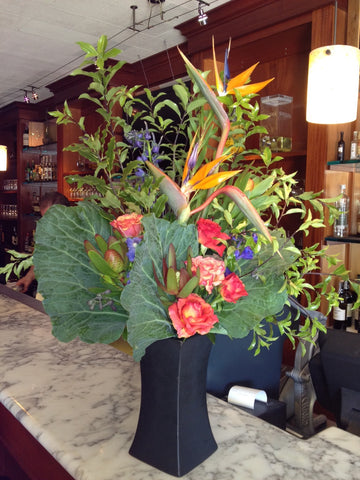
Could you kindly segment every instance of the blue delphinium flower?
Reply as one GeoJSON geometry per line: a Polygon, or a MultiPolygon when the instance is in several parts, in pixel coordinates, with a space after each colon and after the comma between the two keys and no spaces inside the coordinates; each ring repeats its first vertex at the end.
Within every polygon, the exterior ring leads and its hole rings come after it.
{"type": "Polygon", "coordinates": [[[136,247],[142,240],[142,239],[138,237],[135,237],[133,238],[130,237],[126,239],[126,242],[128,249],[127,255],[130,262],[133,262],[135,258],[135,255],[136,247]]]}
{"type": "Polygon", "coordinates": [[[240,256],[240,258],[248,260],[251,260],[253,258],[254,254],[253,250],[248,246],[246,246],[240,256]]]}
{"type": "Polygon", "coordinates": [[[138,177],[144,178],[146,175],[145,171],[141,168],[140,167],[135,171],[135,175],[138,177]]]}
{"type": "Polygon", "coordinates": [[[184,181],[184,185],[185,184],[188,182],[190,175],[191,172],[195,166],[197,161],[198,153],[198,149],[199,145],[197,141],[194,146],[188,161],[188,172],[184,181]]]}
{"type": "Polygon", "coordinates": [[[241,258],[241,255],[239,250],[237,250],[239,249],[235,250],[234,255],[235,259],[238,260],[241,258]]]}

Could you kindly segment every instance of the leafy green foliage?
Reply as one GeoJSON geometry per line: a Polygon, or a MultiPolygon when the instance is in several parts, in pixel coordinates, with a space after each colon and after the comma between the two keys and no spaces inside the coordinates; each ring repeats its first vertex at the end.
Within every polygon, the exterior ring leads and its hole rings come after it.
{"type": "Polygon", "coordinates": [[[128,341],[134,347],[133,351],[134,359],[139,360],[145,351],[146,347],[156,340],[175,336],[173,326],[169,323],[167,310],[156,293],[157,285],[153,273],[153,269],[155,265],[157,276],[161,276],[162,259],[167,256],[171,244],[175,246],[177,266],[179,268],[183,267],[183,263],[187,258],[188,248],[190,247],[194,257],[198,254],[197,230],[194,225],[183,226],[175,222],[171,223],[163,219],[158,219],[154,216],[150,216],[143,219],[143,223],[145,230],[143,241],[137,248],[135,261],[130,276],[130,282],[124,289],[121,296],[121,303],[129,313],[128,328],[128,341]]]}
{"type": "Polygon", "coordinates": [[[16,250],[7,250],[8,254],[10,254],[10,262],[6,265],[0,269],[0,273],[5,274],[5,281],[7,282],[12,274],[19,278],[21,273],[25,271],[33,265],[33,260],[31,254],[17,252],[16,250]]]}
{"type": "MultiPolygon", "coordinates": [[[[34,262],[45,307],[52,319],[54,335],[65,342],[77,337],[85,341],[109,343],[124,335],[133,347],[134,357],[137,361],[154,340],[176,336],[165,305],[176,300],[178,276],[191,246],[193,258],[198,254],[199,246],[195,224],[200,217],[212,219],[237,241],[237,245],[227,245],[225,263],[244,283],[248,296],[221,306],[216,298],[210,298],[219,319],[209,334],[219,333],[244,338],[250,331],[254,332],[253,348],[258,351],[276,339],[278,332],[266,332],[263,324],[273,324],[294,343],[296,336],[309,341],[322,326],[320,322],[307,320],[299,333],[293,332],[290,319],[276,320],[274,316],[282,309],[289,295],[304,297],[310,310],[318,309],[322,296],[328,300],[329,310],[339,299],[331,284],[331,276],[321,277],[317,286],[310,283],[309,274],[319,273],[319,259],[327,254],[317,244],[301,250],[295,241],[301,235],[307,236],[312,228],[323,228],[327,209],[331,223],[338,214],[331,199],[325,199],[320,192],[299,192],[295,173],[288,174],[276,166],[281,157],[273,158],[270,150],[246,149],[249,137],[265,131],[258,123],[262,118],[254,95],[226,95],[218,99],[200,80],[207,77],[185,60],[190,76],[196,80],[192,88],[180,81],[173,86],[173,98],[145,88],[140,95],[137,87],[115,86],[114,78],[123,64],[110,59],[120,52],[115,49],[107,50],[107,37],[101,37],[96,47],[84,42],[78,42],[85,54],[83,69],[76,69],[74,74],[89,78],[89,89],[79,97],[91,103],[101,120],[98,130],[90,134],[86,131],[86,118],[75,119],[66,101],[63,111],[51,112],[59,124],[76,124],[82,132],[78,142],[65,148],[84,158],[93,169],[93,175],[68,177],[68,182],[96,187],[97,194],[77,207],[52,207],[38,224],[34,262]],[[219,187],[214,184],[210,190],[193,190],[187,199],[181,189],[184,167],[193,138],[196,138],[196,156],[189,170],[191,175],[222,151],[230,157],[220,165],[223,171],[240,170],[239,174],[231,179],[231,185],[244,192],[241,204],[233,196],[216,198],[204,209],[189,218],[190,204],[193,210],[201,206],[219,187]],[[125,260],[124,250],[116,251],[107,241],[114,234],[108,222],[115,217],[130,212],[143,215],[144,237],[137,246],[134,263],[125,260]],[[272,242],[255,230],[244,207],[250,204],[266,223],[272,237],[272,242]],[[163,278],[163,259],[168,256],[170,245],[174,245],[177,267],[170,267],[164,290],[157,283],[155,277],[163,278]],[[170,207],[174,205],[187,214],[188,225],[179,225],[170,207]],[[295,217],[297,226],[287,236],[282,226],[290,217],[295,217]],[[258,161],[252,163],[245,158],[249,154],[258,156],[258,161]],[[255,255],[250,258],[242,255],[247,247],[255,255]],[[129,284],[123,285],[129,270],[129,284]]],[[[348,272],[340,265],[333,274],[347,278],[348,272]]],[[[189,291],[199,291],[196,277],[192,277],[189,291]]],[[[329,257],[331,265],[337,262],[329,257]]]]}
{"type": "Polygon", "coordinates": [[[86,342],[110,343],[116,340],[122,335],[127,319],[127,315],[119,301],[119,294],[117,289],[113,292],[110,285],[104,282],[101,276],[90,264],[89,258],[84,247],[84,240],[92,243],[96,248],[95,233],[107,238],[112,234],[110,224],[99,213],[99,208],[86,202],[82,202],[79,206],[71,207],[55,205],[48,210],[45,215],[38,223],[36,234],[36,248],[34,256],[35,273],[39,282],[39,290],[44,298],[43,303],[45,309],[51,318],[53,326],[53,333],[59,340],[67,342],[77,337],[86,342]],[[90,309],[94,301],[103,308],[90,309]]]}

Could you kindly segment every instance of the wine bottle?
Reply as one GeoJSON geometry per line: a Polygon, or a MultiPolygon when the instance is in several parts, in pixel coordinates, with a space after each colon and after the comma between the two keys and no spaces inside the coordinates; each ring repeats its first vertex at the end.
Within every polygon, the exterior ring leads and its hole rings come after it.
{"type": "MultiPolygon", "coordinates": [[[[359,332],[359,327],[360,327],[359,323],[360,318],[359,317],[360,312],[359,311],[359,307],[358,307],[354,309],[353,309],[352,313],[353,323],[354,327],[357,332],[359,332]]],[[[358,297],[358,296],[355,291],[353,294],[354,303],[357,301],[358,297]]],[[[357,275],[357,279],[355,281],[358,285],[360,281],[360,275],[357,275]]]]}
{"type": "Polygon", "coordinates": [[[344,134],[344,132],[340,132],[340,140],[338,141],[337,148],[337,161],[340,162],[344,162],[345,148],[345,143],[343,138],[344,134]]]}
{"type": "Polygon", "coordinates": [[[335,203],[335,207],[339,210],[340,214],[334,221],[334,237],[344,237],[348,236],[349,232],[348,218],[349,206],[349,198],[346,192],[346,185],[341,185],[341,195],[339,199],[335,203]]]}
{"type": "Polygon", "coordinates": [[[17,246],[18,244],[18,237],[16,227],[13,227],[12,237],[11,238],[11,242],[13,246],[17,246]]]}
{"type": "Polygon", "coordinates": [[[354,304],[356,300],[355,295],[356,295],[354,291],[350,288],[350,284],[349,281],[344,281],[344,288],[343,292],[344,300],[346,304],[346,328],[351,329],[352,327],[352,309],[354,304]]]}
{"type": "Polygon", "coordinates": [[[23,134],[23,148],[28,148],[29,146],[29,130],[28,126],[25,126],[23,134]]]}
{"type": "Polygon", "coordinates": [[[353,140],[351,141],[350,154],[350,159],[353,160],[359,159],[358,158],[358,133],[359,132],[355,131],[353,133],[353,140]]]}
{"type": "Polygon", "coordinates": [[[347,305],[344,299],[344,282],[340,282],[338,291],[339,297],[340,295],[339,301],[339,305],[334,307],[333,310],[333,328],[335,329],[339,329],[346,330],[346,311],[347,305]]]}

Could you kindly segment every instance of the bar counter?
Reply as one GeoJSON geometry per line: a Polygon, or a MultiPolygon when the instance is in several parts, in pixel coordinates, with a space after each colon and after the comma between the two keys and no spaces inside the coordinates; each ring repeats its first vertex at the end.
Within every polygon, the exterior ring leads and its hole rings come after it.
{"type": "MultiPolygon", "coordinates": [[[[156,470],[130,456],[128,452],[137,424],[140,396],[140,367],[129,356],[106,345],[90,345],[75,341],[65,344],[52,337],[50,319],[42,310],[41,304],[0,285],[0,406],[14,421],[3,425],[4,415],[0,416],[0,439],[11,448],[18,463],[33,478],[41,480],[69,479],[82,480],[167,480],[175,478],[156,470]],[[17,453],[16,446],[19,441],[18,429],[24,430],[30,438],[17,453]],[[43,459],[37,465],[32,443],[43,452],[43,459]]],[[[208,400],[209,415],[218,450],[202,464],[182,478],[189,480],[211,479],[224,480],[270,480],[315,478],[319,480],[359,480],[360,462],[360,438],[336,428],[330,428],[307,440],[300,439],[209,395],[208,400]]]]}

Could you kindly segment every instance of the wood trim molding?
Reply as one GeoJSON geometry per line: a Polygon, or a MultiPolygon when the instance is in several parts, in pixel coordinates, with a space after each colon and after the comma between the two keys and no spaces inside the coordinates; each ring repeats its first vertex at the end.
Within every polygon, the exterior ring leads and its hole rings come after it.
{"type": "Polygon", "coordinates": [[[348,0],[347,26],[346,41],[347,45],[356,46],[354,47],[359,47],[360,27],[360,0],[348,0]]]}
{"type": "Polygon", "coordinates": [[[52,480],[75,480],[55,459],[22,425],[0,402],[0,442],[18,464],[23,471],[28,475],[30,480],[41,480],[45,479],[52,480]]]}
{"type": "MultiPolygon", "coordinates": [[[[200,27],[196,18],[182,24],[177,27],[187,39],[188,45],[188,53],[192,55],[202,50],[209,48],[212,36],[216,37],[216,43],[228,42],[229,37],[235,38],[245,36],[256,32],[261,35],[262,30],[273,27],[282,23],[296,20],[298,16],[303,16],[311,21],[311,14],[314,10],[334,4],[333,0],[304,0],[300,2],[296,0],[242,0],[241,2],[233,0],[228,3],[213,10],[208,13],[209,20],[208,25],[204,27],[200,27]]],[[[338,0],[338,10],[347,11],[347,0],[338,0]]]]}

